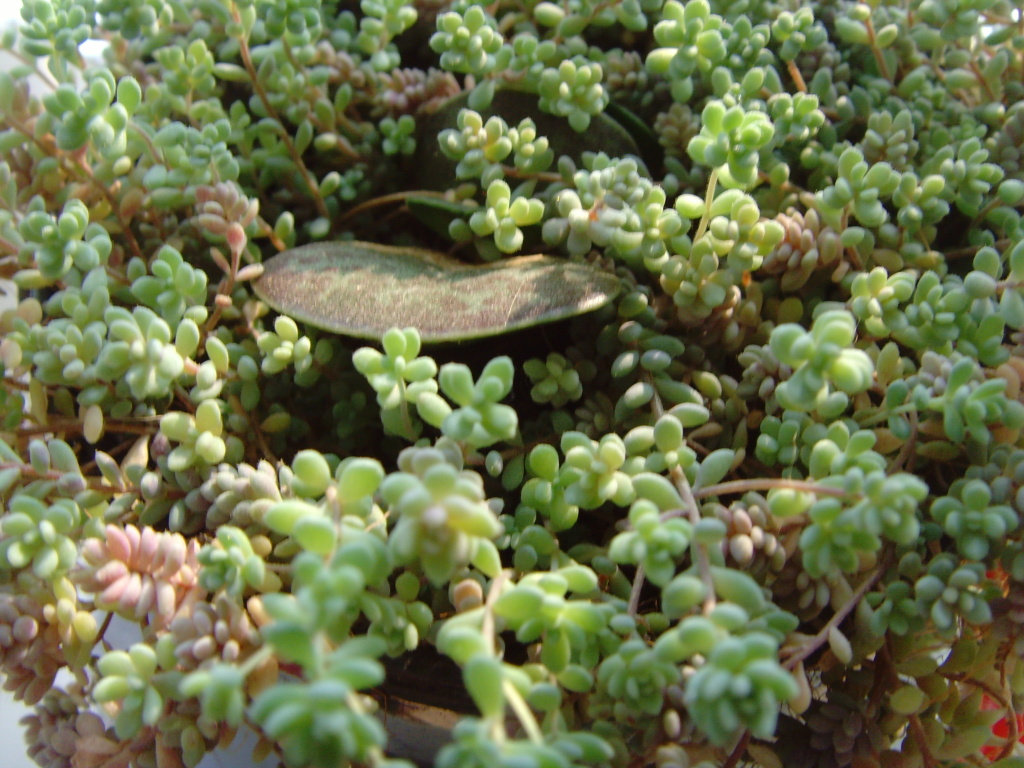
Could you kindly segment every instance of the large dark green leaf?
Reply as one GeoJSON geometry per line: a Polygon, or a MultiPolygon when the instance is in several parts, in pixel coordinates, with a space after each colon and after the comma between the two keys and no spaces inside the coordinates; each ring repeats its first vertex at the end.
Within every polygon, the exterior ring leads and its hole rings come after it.
{"type": "Polygon", "coordinates": [[[457,341],[491,336],[585,313],[608,303],[619,292],[619,280],[614,275],[587,264],[540,255],[508,259],[485,265],[467,265],[438,252],[414,248],[397,248],[362,242],[314,243],[283,252],[265,262],[264,274],[253,285],[258,296],[276,310],[321,329],[360,338],[379,339],[390,327],[416,327],[425,342],[457,341]]]}
{"type": "Polygon", "coordinates": [[[661,168],[664,160],[663,150],[659,143],[658,135],[650,124],[628,109],[615,102],[610,102],[602,114],[618,123],[632,138],[638,148],[639,155],[650,170],[656,172],[661,168]]]}

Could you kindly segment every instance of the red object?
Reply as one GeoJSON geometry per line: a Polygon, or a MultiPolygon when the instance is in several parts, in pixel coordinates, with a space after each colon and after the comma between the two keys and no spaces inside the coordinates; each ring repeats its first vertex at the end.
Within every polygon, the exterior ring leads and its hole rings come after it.
{"type": "MultiPolygon", "coordinates": [[[[992,731],[995,736],[1004,739],[1008,738],[1010,734],[1008,719],[1004,716],[992,726],[992,731]]],[[[986,571],[986,577],[1002,585],[1005,595],[1008,576],[1002,568],[997,566],[994,570],[986,571]]],[[[1004,746],[984,746],[981,751],[984,755],[994,762],[1003,750],[1004,746]]],[[[981,706],[982,711],[1001,709],[1000,705],[988,695],[984,693],[981,706]]],[[[1019,737],[1018,741],[1024,744],[1024,715],[1018,714],[1016,718],[1019,737]]]]}
{"type": "MultiPolygon", "coordinates": [[[[1008,738],[1010,734],[1010,728],[1007,718],[1003,717],[992,726],[993,735],[1002,739],[1008,738]]],[[[994,762],[1003,750],[1003,746],[986,746],[981,749],[982,753],[994,762]]],[[[982,698],[981,711],[1001,709],[1000,705],[985,693],[982,698]]],[[[1018,741],[1024,744],[1024,714],[1018,714],[1016,718],[1019,737],[1018,741]]]]}

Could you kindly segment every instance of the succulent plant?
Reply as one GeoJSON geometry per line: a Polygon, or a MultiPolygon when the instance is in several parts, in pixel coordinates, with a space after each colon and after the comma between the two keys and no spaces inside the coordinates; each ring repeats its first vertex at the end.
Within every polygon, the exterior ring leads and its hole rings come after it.
{"type": "Polygon", "coordinates": [[[25,0],[21,24],[0,37],[18,64],[0,75],[0,271],[18,293],[0,322],[0,678],[14,697],[36,708],[26,722],[30,756],[41,766],[193,766],[246,728],[258,733],[254,757],[292,766],[587,766],[617,768],[1022,765],[1024,530],[1024,99],[1020,8],[1009,0],[809,3],[648,0],[474,3],[463,0],[25,0]],[[438,754],[406,754],[388,732],[394,692],[450,695],[458,720],[438,754]],[[138,625],[130,643],[115,645],[114,620],[138,625]],[[81,56],[86,39],[106,42],[102,63],[81,56]]]}

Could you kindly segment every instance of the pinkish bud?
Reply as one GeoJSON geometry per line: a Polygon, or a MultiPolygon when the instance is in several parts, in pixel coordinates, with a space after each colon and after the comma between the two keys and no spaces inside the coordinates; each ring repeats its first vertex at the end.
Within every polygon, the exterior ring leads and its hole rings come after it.
{"type": "Polygon", "coordinates": [[[233,255],[241,254],[247,242],[247,237],[243,228],[238,222],[233,222],[228,226],[225,237],[233,255]]]}

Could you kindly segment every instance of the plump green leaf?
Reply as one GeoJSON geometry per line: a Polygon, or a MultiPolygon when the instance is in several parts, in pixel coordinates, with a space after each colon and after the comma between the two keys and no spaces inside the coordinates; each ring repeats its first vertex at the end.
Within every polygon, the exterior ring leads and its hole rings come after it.
{"type": "Polygon", "coordinates": [[[489,656],[479,655],[470,659],[466,664],[463,670],[463,680],[475,703],[484,717],[499,717],[504,709],[505,703],[502,688],[502,664],[498,659],[489,656]]]}
{"type": "Polygon", "coordinates": [[[927,700],[926,694],[919,688],[913,685],[905,685],[900,688],[890,695],[890,706],[894,711],[905,715],[915,714],[927,700]]]}
{"type": "MultiPolygon", "coordinates": [[[[642,154],[634,138],[618,121],[603,113],[594,117],[588,130],[581,134],[572,129],[565,119],[544,112],[537,106],[537,96],[520,91],[502,90],[496,93],[488,108],[477,110],[485,122],[493,115],[501,117],[511,127],[518,126],[523,119],[530,118],[536,124],[537,135],[547,138],[556,158],[562,155],[571,156],[579,166],[584,152],[604,152],[611,157],[642,154]]],[[[422,119],[417,117],[418,134],[428,139],[418,142],[412,165],[415,170],[413,184],[419,189],[446,190],[458,184],[455,173],[456,164],[441,152],[436,138],[443,130],[456,128],[459,112],[468,106],[469,94],[465,92],[446,101],[438,110],[422,119]]]]}

